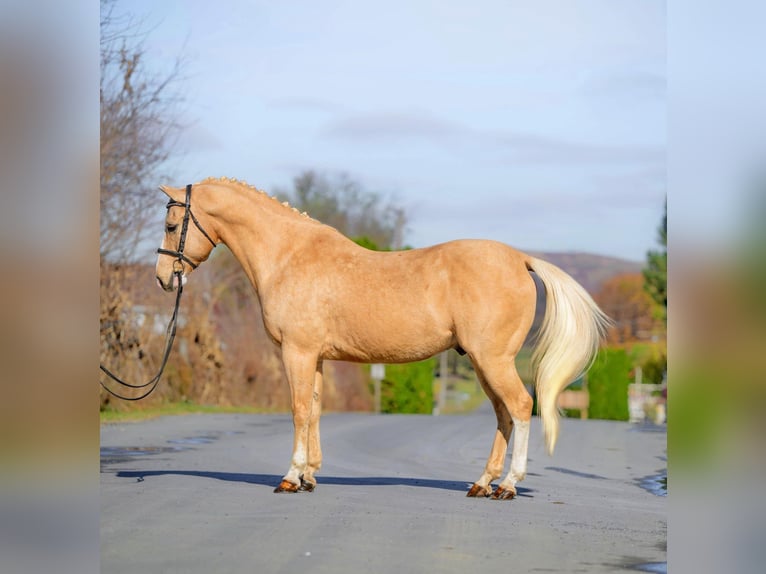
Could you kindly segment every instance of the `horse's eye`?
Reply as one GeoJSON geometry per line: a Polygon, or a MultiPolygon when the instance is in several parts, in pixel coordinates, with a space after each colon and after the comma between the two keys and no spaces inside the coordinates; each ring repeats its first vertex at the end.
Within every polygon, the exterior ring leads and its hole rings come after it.
{"type": "Polygon", "coordinates": [[[175,224],[168,224],[166,227],[166,231],[169,233],[171,233],[175,232],[178,226],[175,224]]]}

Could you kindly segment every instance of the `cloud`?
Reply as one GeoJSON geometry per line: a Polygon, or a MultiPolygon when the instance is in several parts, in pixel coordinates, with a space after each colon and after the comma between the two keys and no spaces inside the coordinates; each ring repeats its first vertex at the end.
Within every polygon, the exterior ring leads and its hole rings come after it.
{"type": "Polygon", "coordinates": [[[652,100],[661,101],[665,99],[667,90],[667,78],[663,74],[647,72],[626,73],[622,71],[589,76],[583,83],[583,90],[587,96],[596,96],[609,100],[632,101],[652,100]]]}
{"type": "Polygon", "coordinates": [[[598,164],[631,164],[662,163],[665,159],[665,149],[658,146],[634,145],[624,144],[620,145],[600,144],[572,141],[535,135],[519,134],[500,134],[497,136],[498,150],[502,154],[500,162],[519,165],[526,164],[548,164],[565,165],[598,164]]]}
{"type": "Polygon", "coordinates": [[[439,118],[429,112],[400,111],[385,111],[351,115],[332,122],[322,131],[322,135],[330,138],[349,141],[368,142],[400,140],[419,140],[438,142],[445,138],[454,138],[470,134],[470,130],[459,124],[439,118]]]}
{"type": "Polygon", "coordinates": [[[199,122],[195,121],[187,124],[182,127],[178,142],[179,149],[186,153],[199,153],[223,150],[225,148],[224,143],[218,136],[199,122]]]}
{"type": "Polygon", "coordinates": [[[267,105],[273,108],[278,109],[309,111],[314,111],[328,113],[336,113],[344,111],[345,107],[341,104],[318,98],[304,97],[297,96],[295,97],[286,97],[274,98],[268,101],[267,105]]]}
{"type": "Polygon", "coordinates": [[[459,153],[474,153],[485,161],[502,165],[554,164],[558,165],[609,164],[651,164],[664,163],[665,151],[663,147],[655,146],[622,144],[618,145],[573,141],[534,134],[506,131],[492,131],[472,128],[461,123],[439,117],[429,112],[399,110],[356,114],[333,120],[320,132],[320,136],[332,140],[365,145],[380,145],[422,143],[459,153]]]}
{"type": "Polygon", "coordinates": [[[615,173],[605,173],[594,175],[591,180],[590,185],[592,192],[590,196],[593,201],[610,208],[630,210],[647,208],[655,210],[662,206],[667,192],[666,171],[664,164],[641,169],[620,171],[615,173]]]}

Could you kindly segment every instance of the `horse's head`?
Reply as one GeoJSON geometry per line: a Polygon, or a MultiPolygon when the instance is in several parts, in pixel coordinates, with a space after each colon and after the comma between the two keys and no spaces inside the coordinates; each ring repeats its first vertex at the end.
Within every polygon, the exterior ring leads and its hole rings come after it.
{"type": "Polygon", "coordinates": [[[184,285],[187,275],[201,263],[207,259],[217,242],[217,236],[211,234],[211,227],[205,228],[192,210],[192,186],[188,185],[185,190],[166,186],[159,187],[170,199],[167,205],[167,213],[165,221],[165,233],[161,246],[158,250],[158,258],[156,266],[156,277],[159,285],[168,292],[178,288],[179,279],[184,285]]]}

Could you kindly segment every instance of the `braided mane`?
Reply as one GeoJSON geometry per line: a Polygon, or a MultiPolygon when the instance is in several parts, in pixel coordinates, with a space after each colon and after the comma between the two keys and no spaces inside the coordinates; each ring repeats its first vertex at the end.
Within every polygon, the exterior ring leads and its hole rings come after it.
{"type": "Polygon", "coordinates": [[[292,206],[286,201],[280,202],[278,198],[268,194],[264,191],[259,189],[253,185],[249,184],[243,180],[241,181],[235,178],[219,177],[221,178],[209,177],[199,182],[199,184],[212,184],[225,185],[229,186],[234,185],[241,189],[245,189],[260,194],[266,198],[269,199],[300,216],[320,223],[309,216],[307,212],[301,212],[296,208],[292,206]]]}

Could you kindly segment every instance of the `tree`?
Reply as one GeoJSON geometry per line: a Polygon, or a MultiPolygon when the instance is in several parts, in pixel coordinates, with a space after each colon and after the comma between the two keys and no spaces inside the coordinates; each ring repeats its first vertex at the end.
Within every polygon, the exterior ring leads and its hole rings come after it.
{"type": "Polygon", "coordinates": [[[666,199],[662,221],[658,229],[658,241],[663,249],[659,250],[652,250],[647,253],[647,267],[643,270],[644,284],[644,289],[660,307],[660,313],[663,320],[667,321],[667,199],[666,199]]]}
{"type": "Polygon", "coordinates": [[[402,248],[404,230],[407,222],[405,210],[386,200],[379,194],[365,189],[345,173],[329,176],[310,170],[303,172],[293,179],[293,190],[277,190],[276,195],[282,199],[286,199],[296,208],[329,225],[334,227],[361,245],[384,250],[402,248]]]}
{"type": "Polygon", "coordinates": [[[155,183],[160,179],[159,170],[170,154],[171,144],[178,125],[174,111],[180,99],[171,89],[179,74],[180,62],[166,75],[153,74],[147,66],[140,25],[129,16],[116,14],[114,0],[101,0],[100,45],[100,247],[101,257],[112,261],[124,261],[135,257],[136,250],[146,236],[147,224],[156,220],[158,196],[155,183]]]}
{"type": "MultiPolygon", "coordinates": [[[[100,47],[100,245],[101,266],[100,295],[101,361],[125,378],[134,382],[146,380],[148,372],[153,369],[152,358],[159,354],[161,339],[140,325],[138,308],[146,303],[145,294],[140,293],[139,276],[143,280],[140,268],[133,265],[149,229],[148,224],[158,220],[160,195],[156,189],[160,168],[169,157],[173,135],[178,126],[173,111],[179,99],[170,89],[177,77],[180,65],[177,61],[173,69],[165,76],[151,73],[147,67],[140,25],[129,16],[116,14],[114,0],[101,0],[100,47]]],[[[102,391],[102,405],[108,404],[110,397],[102,391]]]]}
{"type": "Polygon", "coordinates": [[[614,321],[614,325],[609,331],[607,337],[609,342],[618,344],[640,340],[647,340],[651,338],[656,323],[653,312],[655,305],[651,297],[643,288],[643,278],[640,273],[617,275],[604,282],[600,291],[595,295],[595,299],[604,312],[608,314],[614,321]]]}

